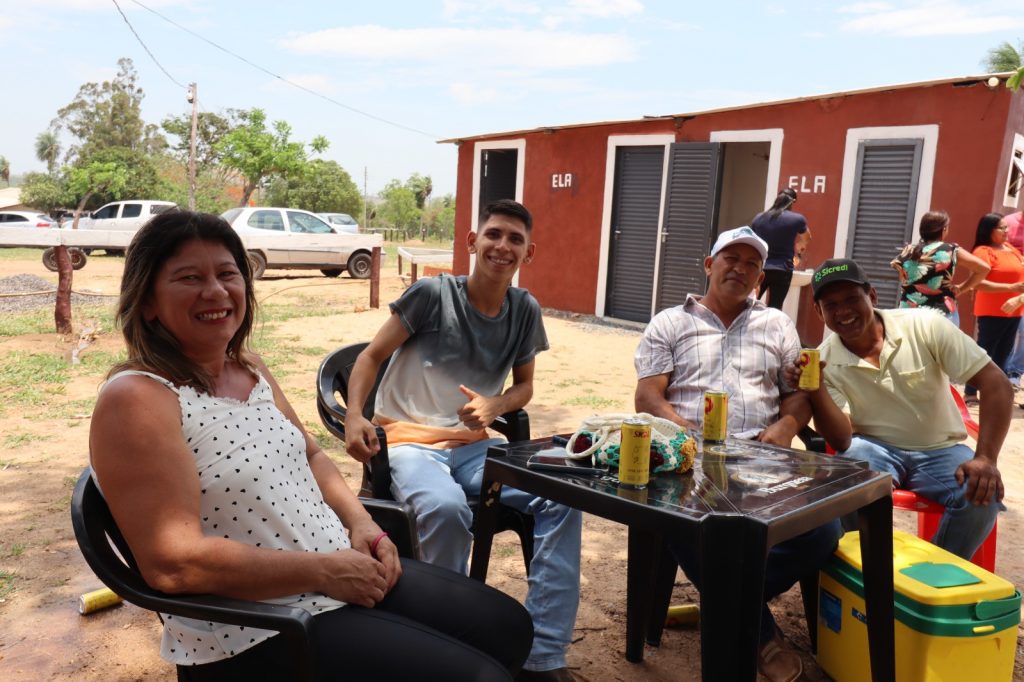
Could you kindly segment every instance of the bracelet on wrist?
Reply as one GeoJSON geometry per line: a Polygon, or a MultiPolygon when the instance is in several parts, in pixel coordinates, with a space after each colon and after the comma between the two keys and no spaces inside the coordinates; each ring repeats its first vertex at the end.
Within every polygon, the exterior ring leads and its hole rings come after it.
{"type": "Polygon", "coordinates": [[[389,536],[387,532],[381,532],[372,542],[370,546],[370,552],[372,557],[377,558],[377,550],[378,546],[382,539],[389,536]]]}

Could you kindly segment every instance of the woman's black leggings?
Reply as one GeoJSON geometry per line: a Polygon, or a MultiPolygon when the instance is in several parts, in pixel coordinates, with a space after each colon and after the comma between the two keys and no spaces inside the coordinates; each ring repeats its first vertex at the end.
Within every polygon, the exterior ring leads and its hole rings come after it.
{"type": "Polygon", "coordinates": [[[758,292],[758,298],[762,295],[767,288],[768,294],[766,303],[770,307],[781,310],[789,289],[793,273],[791,270],[773,269],[764,269],[764,278],[758,292]]]}
{"type": "MultiPolygon", "coordinates": [[[[978,333],[978,345],[986,351],[991,359],[998,367],[1003,368],[1013,348],[1020,317],[980,316],[976,318],[978,333]]],[[[965,395],[974,396],[978,390],[972,386],[965,386],[965,395]]]]}
{"type": "MultiPolygon", "coordinates": [[[[533,630],[529,614],[516,600],[497,590],[448,570],[416,561],[402,559],[403,575],[389,594],[373,609],[350,605],[314,616],[314,636],[319,680],[459,680],[484,682],[512,680],[526,659],[532,643],[533,630]]],[[[178,666],[185,679],[199,682],[233,680],[289,680],[294,678],[293,654],[282,637],[276,636],[231,658],[198,666],[178,666]]]]}

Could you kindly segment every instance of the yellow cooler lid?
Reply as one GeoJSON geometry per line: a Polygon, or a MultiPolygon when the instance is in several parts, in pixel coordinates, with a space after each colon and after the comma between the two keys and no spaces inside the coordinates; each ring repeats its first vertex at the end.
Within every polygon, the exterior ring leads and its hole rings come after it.
{"type": "MultiPolygon", "coordinates": [[[[1015,589],[1012,583],[922,539],[901,531],[893,530],[893,543],[894,590],[918,603],[932,606],[973,603],[986,600],[1002,599],[1015,595],[1015,589]]],[[[862,573],[859,532],[848,532],[840,541],[836,556],[862,573]]]]}

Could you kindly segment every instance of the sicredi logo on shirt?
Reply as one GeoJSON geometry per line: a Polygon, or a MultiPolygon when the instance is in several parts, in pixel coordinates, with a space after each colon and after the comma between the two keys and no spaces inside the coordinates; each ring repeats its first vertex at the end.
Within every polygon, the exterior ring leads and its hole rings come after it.
{"type": "Polygon", "coordinates": [[[819,282],[826,276],[836,272],[844,272],[849,269],[849,265],[843,264],[844,265],[831,266],[818,271],[814,276],[815,282],[819,282]]]}

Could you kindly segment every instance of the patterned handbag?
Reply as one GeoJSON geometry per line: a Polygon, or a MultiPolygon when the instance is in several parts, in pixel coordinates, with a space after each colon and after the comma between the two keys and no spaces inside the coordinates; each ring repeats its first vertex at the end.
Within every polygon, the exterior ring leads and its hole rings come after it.
{"type": "Polygon", "coordinates": [[[691,470],[696,452],[696,440],[683,428],[669,420],[647,414],[614,413],[616,414],[595,415],[584,419],[580,427],[571,437],[565,447],[568,458],[583,459],[593,455],[595,462],[614,468],[618,468],[622,424],[624,420],[638,417],[647,420],[651,425],[651,471],[684,473],[691,470]]]}

